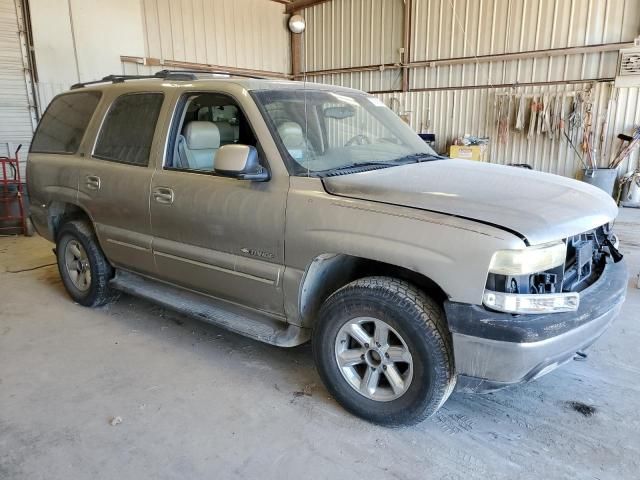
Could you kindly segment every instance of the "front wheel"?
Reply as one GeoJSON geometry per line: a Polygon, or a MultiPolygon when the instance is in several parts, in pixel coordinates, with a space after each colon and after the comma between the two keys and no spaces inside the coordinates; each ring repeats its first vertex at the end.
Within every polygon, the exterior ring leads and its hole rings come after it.
{"type": "Polygon", "coordinates": [[[312,340],[314,359],[320,375],[326,387],[341,405],[354,414],[375,423],[391,426],[413,424],[421,421],[436,412],[451,394],[455,385],[454,361],[450,337],[441,307],[418,289],[406,282],[386,277],[367,277],[350,283],[330,296],[322,306],[312,340]]]}

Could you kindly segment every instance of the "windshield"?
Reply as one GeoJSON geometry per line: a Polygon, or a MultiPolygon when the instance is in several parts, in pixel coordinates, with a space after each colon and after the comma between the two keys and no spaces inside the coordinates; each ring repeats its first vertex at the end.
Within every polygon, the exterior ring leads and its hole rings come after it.
{"type": "Polygon", "coordinates": [[[395,165],[404,160],[418,161],[421,155],[439,157],[415,132],[377,98],[363,94],[300,89],[296,90],[274,90],[254,91],[254,97],[261,107],[273,130],[288,153],[294,175],[320,174],[337,170],[375,164],[378,168],[395,165]]]}

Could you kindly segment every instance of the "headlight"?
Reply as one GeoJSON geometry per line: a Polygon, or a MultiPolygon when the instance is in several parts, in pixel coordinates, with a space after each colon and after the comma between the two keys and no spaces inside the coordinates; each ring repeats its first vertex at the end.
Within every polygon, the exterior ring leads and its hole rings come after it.
{"type": "Polygon", "coordinates": [[[580,297],[578,292],[547,294],[515,294],[496,292],[485,290],[483,298],[484,305],[494,310],[508,313],[527,314],[555,313],[560,312],[576,311],[578,309],[580,297]]]}
{"type": "Polygon", "coordinates": [[[566,259],[566,244],[561,241],[518,250],[501,250],[494,253],[490,264],[489,271],[496,274],[514,276],[531,274],[545,271],[558,266],[564,263],[566,259]]]}

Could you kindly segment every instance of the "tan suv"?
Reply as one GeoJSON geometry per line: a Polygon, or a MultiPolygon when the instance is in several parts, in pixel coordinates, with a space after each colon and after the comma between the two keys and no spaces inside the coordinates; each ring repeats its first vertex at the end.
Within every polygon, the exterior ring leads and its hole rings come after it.
{"type": "Polygon", "coordinates": [[[129,292],[259,340],[281,346],[295,346],[311,340],[317,369],[329,391],[347,410],[379,424],[396,425],[416,422],[436,412],[456,386],[467,391],[486,391],[537,378],[570,359],[605,331],[625,300],[627,273],[610,226],[618,211],[610,196],[592,186],[556,176],[522,169],[440,157],[378,99],[358,91],[316,84],[164,71],[150,78],[115,76],[75,87],[52,100],[35,134],[28,161],[28,187],[32,202],[31,217],[40,234],[55,243],[60,275],[72,299],[85,306],[98,306],[110,300],[114,291],[129,292]]]}

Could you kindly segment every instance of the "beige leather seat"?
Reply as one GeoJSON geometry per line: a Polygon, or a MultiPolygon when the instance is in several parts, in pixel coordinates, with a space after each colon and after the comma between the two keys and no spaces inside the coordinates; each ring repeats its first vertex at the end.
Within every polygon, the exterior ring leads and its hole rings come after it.
{"type": "Polygon", "coordinates": [[[280,124],[277,129],[279,135],[285,147],[291,156],[296,160],[302,160],[304,157],[305,150],[308,150],[302,128],[298,123],[288,121],[280,124]]]}
{"type": "Polygon", "coordinates": [[[220,135],[220,141],[221,145],[236,143],[238,139],[239,135],[239,127],[236,125],[232,125],[227,122],[215,122],[215,125],[218,127],[220,135]]]}
{"type": "Polygon", "coordinates": [[[178,167],[192,169],[213,171],[214,167],[214,160],[215,154],[220,147],[220,134],[217,126],[213,123],[206,121],[191,121],[184,127],[183,132],[178,141],[178,151],[181,165],[178,167]]]}

